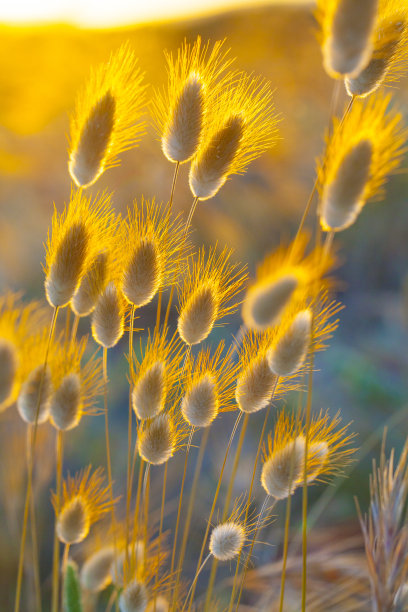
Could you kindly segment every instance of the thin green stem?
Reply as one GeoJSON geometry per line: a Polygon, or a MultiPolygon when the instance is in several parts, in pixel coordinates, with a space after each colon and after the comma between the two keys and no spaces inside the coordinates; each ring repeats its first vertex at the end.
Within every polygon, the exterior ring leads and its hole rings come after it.
{"type": "Polygon", "coordinates": [[[52,612],[58,612],[59,590],[59,574],[60,570],[59,563],[59,556],[60,546],[56,528],[57,518],[60,510],[61,500],[62,478],[63,454],[63,431],[57,429],[56,436],[56,492],[55,515],[54,540],[52,577],[52,612]]]}

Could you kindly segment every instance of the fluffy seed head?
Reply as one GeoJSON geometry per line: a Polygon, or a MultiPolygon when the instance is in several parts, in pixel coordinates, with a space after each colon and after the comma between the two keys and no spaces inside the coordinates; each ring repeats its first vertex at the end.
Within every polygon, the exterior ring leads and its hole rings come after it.
{"type": "Polygon", "coordinates": [[[164,154],[169,161],[182,163],[191,159],[199,146],[205,109],[205,103],[204,88],[199,76],[193,73],[189,76],[181,90],[170,115],[169,120],[165,128],[162,138],[162,149],[164,154]]]}
{"type": "Polygon", "coordinates": [[[165,375],[165,366],[163,362],[157,361],[141,376],[139,376],[132,390],[132,406],[138,418],[141,419],[152,418],[158,415],[164,407],[166,386],[165,375]]]}
{"type": "Polygon", "coordinates": [[[254,285],[248,292],[243,304],[242,315],[244,321],[249,328],[263,331],[278,323],[283,311],[292,297],[294,292],[298,286],[299,282],[295,275],[290,273],[275,279],[272,278],[270,283],[263,283],[259,285],[254,285]]]}
{"type": "Polygon", "coordinates": [[[124,44],[111,57],[109,61],[92,72],[87,87],[77,100],[75,112],[71,118],[71,132],[68,168],[72,178],[78,187],[86,187],[94,183],[106,168],[119,164],[118,156],[121,152],[131,148],[137,144],[144,127],[140,119],[145,101],[145,87],[143,83],[143,75],[137,65],[137,61],[128,44],[124,44]]]}
{"type": "Polygon", "coordinates": [[[242,371],[237,380],[236,391],[236,399],[239,409],[246,413],[251,413],[256,412],[266,407],[269,403],[272,397],[275,386],[277,382],[277,376],[270,370],[266,356],[261,355],[260,357],[256,358],[242,371]]]}
{"type": "Polygon", "coordinates": [[[144,542],[141,540],[136,540],[135,542],[128,545],[130,568],[127,567],[126,540],[121,546],[119,543],[115,561],[115,558],[110,567],[110,574],[112,582],[118,587],[123,587],[125,582],[125,577],[129,575],[130,572],[131,576],[141,568],[144,562],[145,551],[144,542]]]}
{"type": "Polygon", "coordinates": [[[373,38],[377,15],[378,0],[336,0],[318,0],[318,18],[321,23],[322,31],[322,44],[324,67],[330,76],[337,78],[347,75],[356,75],[369,63],[373,48],[373,38]]]}
{"type": "Polygon", "coordinates": [[[108,253],[102,252],[96,256],[89,269],[84,275],[79,286],[72,299],[71,304],[71,308],[76,315],[81,317],[88,316],[92,312],[95,307],[97,299],[102,292],[106,284],[108,268],[108,253]]]}
{"type": "Polygon", "coordinates": [[[69,544],[77,543],[85,539],[89,532],[91,525],[97,521],[112,508],[108,488],[103,486],[103,471],[99,468],[92,473],[90,465],[86,470],[80,472],[73,478],[69,475],[67,480],[63,482],[63,486],[61,506],[57,506],[57,497],[54,493],[52,499],[57,518],[56,528],[60,541],[69,544]]]}
{"type": "Polygon", "coordinates": [[[230,263],[230,259],[232,252],[225,248],[218,255],[215,248],[210,250],[207,256],[203,248],[195,259],[191,257],[189,261],[189,268],[179,292],[179,308],[178,331],[182,340],[189,346],[202,342],[211,332],[216,321],[224,316],[233,312],[236,308],[236,304],[228,304],[241,289],[246,278],[245,269],[230,263]]]}
{"type": "Polygon", "coordinates": [[[109,283],[98,299],[92,317],[92,334],[95,341],[105,348],[110,348],[116,345],[124,333],[124,314],[125,308],[122,296],[117,289],[114,283],[109,283]]]}
{"type": "Polygon", "coordinates": [[[176,445],[174,426],[168,414],[161,414],[154,419],[147,421],[145,426],[139,430],[138,441],[138,448],[140,456],[146,461],[154,465],[159,465],[165,463],[171,458],[175,451],[176,445]]]}
{"type": "Polygon", "coordinates": [[[161,266],[160,255],[154,242],[145,240],[139,243],[135,248],[124,274],[122,289],[124,295],[129,302],[137,307],[141,307],[151,301],[160,286],[161,276],[161,266]]]}
{"type": "Polygon", "coordinates": [[[341,126],[336,119],[333,129],[333,134],[328,142],[324,158],[320,161],[318,170],[319,178],[319,190],[321,199],[319,211],[322,228],[326,231],[340,231],[348,227],[353,223],[368,199],[377,196],[383,196],[383,187],[388,175],[399,166],[404,149],[407,131],[401,127],[402,123],[402,116],[393,110],[387,112],[391,97],[379,95],[368,99],[364,104],[361,100],[356,101],[341,126]]]}
{"type": "Polygon", "coordinates": [[[13,387],[17,370],[17,354],[15,348],[12,343],[6,340],[0,339],[0,404],[7,401],[11,394],[13,387]]]}
{"type": "Polygon", "coordinates": [[[209,374],[205,374],[203,378],[196,383],[183,398],[181,410],[185,420],[193,426],[198,427],[207,427],[216,417],[218,413],[218,401],[215,382],[209,374]]]}
{"type": "Polygon", "coordinates": [[[80,575],[80,579],[82,587],[87,590],[95,593],[103,590],[111,583],[111,575],[110,571],[115,555],[115,551],[113,546],[105,546],[95,552],[87,558],[81,569],[80,575]]]}
{"type": "Polygon", "coordinates": [[[148,595],[146,587],[136,579],[135,579],[126,585],[119,598],[119,607],[121,612],[145,612],[148,602],[148,595]]]}
{"type": "Polygon", "coordinates": [[[211,534],[209,547],[212,555],[219,561],[227,561],[231,560],[238,555],[242,548],[245,541],[245,532],[242,526],[238,523],[232,521],[228,521],[215,527],[211,534]]]}
{"type": "Polygon", "coordinates": [[[311,338],[312,312],[309,310],[303,310],[295,315],[291,324],[283,333],[269,352],[267,357],[269,366],[272,372],[277,376],[283,377],[292,375],[296,373],[304,362],[310,346],[311,338]]]}
{"type": "Polygon", "coordinates": [[[323,472],[324,465],[328,458],[329,454],[329,447],[326,441],[322,440],[322,441],[312,443],[309,447],[308,453],[310,457],[312,457],[315,464],[314,468],[308,473],[307,480],[308,483],[312,482],[323,472]]]}
{"type": "Polygon", "coordinates": [[[53,425],[58,429],[64,431],[70,430],[78,425],[82,415],[81,388],[81,383],[79,375],[74,372],[65,376],[58,388],[55,390],[51,399],[50,414],[53,425]]]}
{"type": "Polygon", "coordinates": [[[284,499],[293,494],[302,479],[304,467],[305,440],[303,436],[298,436],[296,439],[289,442],[282,448],[275,452],[263,465],[261,476],[261,482],[267,494],[277,499],[284,499]]]}
{"type": "Polygon", "coordinates": [[[50,371],[48,366],[44,373],[44,365],[39,365],[30,374],[22,386],[17,401],[17,409],[22,419],[27,423],[34,424],[37,416],[37,423],[40,424],[46,422],[49,416],[52,390],[52,380],[50,371]],[[38,405],[40,387],[41,389],[41,395],[39,404],[38,405]]]}

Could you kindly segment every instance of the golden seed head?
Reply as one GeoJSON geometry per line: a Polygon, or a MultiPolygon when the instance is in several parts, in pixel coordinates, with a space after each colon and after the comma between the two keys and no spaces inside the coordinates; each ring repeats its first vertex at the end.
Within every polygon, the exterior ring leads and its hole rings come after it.
{"type": "Polygon", "coordinates": [[[139,429],[138,442],[138,448],[140,456],[146,461],[154,465],[159,465],[168,461],[174,453],[175,449],[175,439],[173,423],[167,414],[161,414],[152,420],[148,421],[143,429],[139,429]]]}
{"type": "Polygon", "coordinates": [[[46,277],[45,284],[46,296],[51,306],[56,307],[64,306],[69,303],[80,281],[83,272],[89,246],[89,237],[85,223],[77,222],[68,227],[62,239],[54,256],[54,261],[50,268],[46,277]]]}
{"type": "Polygon", "coordinates": [[[86,187],[94,183],[104,171],[104,161],[108,154],[110,142],[115,124],[115,116],[116,102],[110,90],[98,100],[90,111],[89,115],[84,125],[75,149],[71,151],[68,168],[71,176],[78,187],[86,187]]]}
{"type": "Polygon", "coordinates": [[[320,19],[322,23],[323,35],[323,50],[324,66],[328,74],[336,78],[346,75],[356,75],[369,63],[373,49],[373,37],[377,16],[378,0],[329,0],[319,0],[320,19]]]}
{"type": "Polygon", "coordinates": [[[148,593],[146,588],[141,582],[135,579],[126,585],[119,598],[119,604],[120,612],[145,612],[148,602],[148,593]]]}
{"type": "Polygon", "coordinates": [[[129,571],[136,571],[144,564],[145,548],[143,540],[137,540],[133,543],[130,543],[128,547],[129,552],[130,568],[127,568],[127,561],[126,546],[121,547],[117,552],[116,557],[113,561],[110,567],[110,574],[112,582],[118,587],[124,587],[125,577],[129,571]]]}
{"type": "Polygon", "coordinates": [[[80,576],[80,580],[81,584],[84,589],[95,593],[103,590],[111,583],[111,574],[110,572],[111,566],[115,557],[115,550],[113,546],[105,546],[95,552],[87,558],[81,569],[80,576]]]}
{"type": "Polygon", "coordinates": [[[229,118],[225,123],[212,137],[206,146],[193,161],[190,169],[189,180],[190,187],[193,195],[201,200],[213,198],[226,181],[231,168],[240,146],[243,135],[244,122],[240,114],[229,118]]]}
{"type": "Polygon", "coordinates": [[[136,415],[140,419],[152,418],[156,416],[163,410],[166,397],[165,372],[165,365],[162,361],[158,361],[151,365],[143,375],[137,378],[132,393],[132,405],[136,415]]]}
{"type": "Polygon", "coordinates": [[[242,312],[242,316],[246,326],[250,329],[256,329],[259,331],[263,331],[275,325],[279,322],[283,311],[289,302],[294,292],[297,288],[299,284],[298,278],[293,273],[289,273],[277,278],[272,278],[270,283],[265,282],[259,285],[255,285],[249,289],[243,304],[242,312]]]}
{"type": "Polygon", "coordinates": [[[169,610],[169,603],[167,599],[162,596],[157,596],[154,600],[150,601],[147,607],[146,612],[168,612],[169,610]]]}
{"type": "Polygon", "coordinates": [[[90,525],[90,519],[87,507],[83,498],[78,496],[73,498],[66,503],[59,514],[56,527],[58,537],[60,541],[66,544],[73,544],[83,541],[89,533],[90,525]]]}
{"type": "Polygon", "coordinates": [[[277,499],[284,499],[293,494],[303,477],[304,466],[305,438],[298,435],[295,439],[289,442],[270,456],[265,462],[262,469],[261,478],[261,482],[267,494],[277,499]]]}
{"type": "Polygon", "coordinates": [[[277,380],[276,375],[270,370],[267,359],[264,355],[262,355],[253,359],[241,373],[237,379],[236,392],[235,394],[237,403],[240,410],[246,413],[251,413],[259,411],[268,405],[272,397],[277,380]]]}
{"type": "Polygon", "coordinates": [[[216,383],[208,372],[190,388],[182,400],[181,409],[183,416],[188,423],[195,427],[206,427],[210,425],[216,417],[218,413],[218,398],[217,394],[216,383]]]}
{"type": "Polygon", "coordinates": [[[217,526],[212,530],[209,547],[212,555],[219,561],[227,561],[231,560],[239,554],[245,541],[245,532],[243,528],[239,523],[232,521],[228,521],[217,526]]]}
{"type": "Polygon", "coordinates": [[[54,392],[51,399],[50,413],[52,424],[58,429],[62,431],[70,430],[78,425],[82,415],[81,382],[79,374],[72,372],[64,377],[58,387],[54,392]]]}
{"type": "Polygon", "coordinates": [[[81,317],[88,316],[92,312],[95,307],[97,299],[102,292],[106,283],[108,267],[108,254],[105,252],[101,252],[96,257],[89,268],[85,273],[78,288],[75,293],[71,301],[71,308],[76,315],[81,317]]]}
{"type": "Polygon", "coordinates": [[[292,375],[296,373],[304,362],[310,346],[311,338],[312,312],[308,309],[297,313],[288,329],[278,339],[276,343],[269,351],[267,357],[269,366],[272,372],[278,376],[283,377],[292,375]]]}
{"type": "Polygon", "coordinates": [[[161,258],[156,243],[152,240],[144,240],[139,243],[133,251],[132,255],[123,275],[122,291],[127,300],[133,305],[137,307],[143,306],[152,300],[160,286],[162,274],[161,258]]]}
{"type": "Polygon", "coordinates": [[[14,345],[10,342],[0,338],[0,404],[7,401],[11,394],[13,387],[17,370],[18,364],[17,354],[14,345]]]}
{"type": "Polygon", "coordinates": [[[370,141],[362,140],[345,153],[337,169],[337,173],[333,181],[324,187],[321,203],[320,213],[322,226],[327,230],[342,231],[354,223],[364,204],[364,192],[370,176],[372,161],[373,151],[370,141]]]}
{"type": "Polygon", "coordinates": [[[181,339],[188,345],[194,345],[203,341],[211,332],[218,315],[219,306],[217,293],[214,286],[208,285],[203,285],[197,287],[196,291],[190,296],[183,308],[180,312],[178,320],[178,331],[181,339]]]}
{"type": "Polygon", "coordinates": [[[40,424],[48,420],[50,409],[52,390],[52,383],[51,374],[49,368],[44,371],[44,365],[39,365],[31,372],[26,380],[22,385],[17,401],[17,409],[22,419],[27,423],[34,424],[37,416],[37,423],[40,424]],[[41,396],[39,399],[40,391],[41,387],[41,396]]]}
{"type": "Polygon", "coordinates": [[[123,300],[114,283],[109,283],[98,299],[92,317],[92,334],[95,341],[105,348],[110,348],[116,345],[124,333],[124,307],[123,300]]]}
{"type": "Polygon", "coordinates": [[[171,111],[170,116],[162,137],[162,151],[169,161],[182,163],[187,161],[193,157],[199,145],[201,134],[205,108],[204,90],[203,85],[198,74],[192,73],[183,85],[174,105],[171,111]]]}

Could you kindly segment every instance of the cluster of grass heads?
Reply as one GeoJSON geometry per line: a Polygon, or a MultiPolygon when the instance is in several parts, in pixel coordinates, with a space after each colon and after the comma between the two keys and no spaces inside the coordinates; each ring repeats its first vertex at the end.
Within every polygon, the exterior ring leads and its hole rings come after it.
{"type": "MultiPolygon", "coordinates": [[[[340,418],[313,406],[313,377],[316,352],[324,350],[338,325],[341,306],[335,299],[335,235],[355,223],[368,199],[382,195],[386,178],[401,165],[407,133],[390,97],[375,90],[397,76],[406,53],[408,9],[398,0],[351,2],[347,0],[320,1],[318,10],[324,65],[337,82],[344,81],[351,98],[340,120],[334,118],[328,130],[326,148],[317,165],[317,178],[294,239],[265,257],[252,281],[227,247],[194,248],[190,235],[197,206],[216,195],[231,175],[245,172],[248,164],[276,143],[279,125],[269,82],[236,69],[224,43],[183,43],[176,55],[166,54],[168,83],[147,102],[147,87],[131,47],[125,44],[92,73],[72,115],[68,167],[73,183],[71,197],[62,214],[55,210],[45,249],[45,294],[52,311],[39,303],[23,304],[18,295],[8,294],[0,301],[0,408],[16,407],[27,428],[27,473],[14,612],[24,609],[80,611],[97,609],[102,592],[109,592],[106,608],[127,612],[215,609],[214,591],[218,563],[230,562],[233,576],[226,610],[238,610],[255,542],[276,511],[286,515],[278,611],[284,610],[292,495],[302,488],[302,560],[299,576],[302,586],[298,609],[306,610],[308,589],[308,487],[340,474],[353,458],[354,436],[340,418]],[[121,152],[137,145],[143,134],[147,108],[154,120],[166,159],[175,166],[167,203],[137,199],[124,219],[114,211],[110,192],[90,194],[90,188],[107,169],[118,164],[121,152]],[[214,491],[207,491],[211,507],[192,582],[185,582],[183,571],[203,458],[209,434],[218,435],[215,423],[226,410],[237,414],[229,440],[219,440],[225,451],[214,491]],[[42,586],[36,520],[35,469],[41,441],[39,426],[49,422],[55,431],[55,489],[51,497],[55,513],[52,574],[48,587],[42,586]],[[126,478],[115,479],[122,496],[114,497],[109,422],[108,350],[114,347],[127,335],[128,421],[123,447],[127,465],[126,478]],[[86,415],[99,416],[105,419],[106,469],[86,467],[76,474],[64,476],[64,443],[86,415]],[[238,499],[231,499],[250,414],[261,411],[265,414],[247,486],[238,499]],[[180,474],[178,502],[171,533],[164,533],[167,479],[175,453],[184,453],[184,468],[180,474]],[[186,218],[172,214],[180,165],[188,163],[192,202],[186,218]],[[230,343],[211,343],[211,332],[241,307],[243,321],[239,336],[230,343]],[[136,321],[143,326],[143,308],[156,299],[156,321],[135,351],[136,321]],[[188,461],[194,437],[199,437],[199,452],[191,488],[186,490],[188,461]],[[152,509],[151,481],[163,474],[161,507],[152,509]],[[238,441],[224,498],[220,499],[226,465],[236,434],[238,441]],[[317,193],[319,201],[313,240],[304,228],[317,193]],[[79,570],[69,555],[83,542],[91,541],[79,570]],[[92,340],[77,337],[80,317],[90,317],[92,340]],[[277,406],[294,390],[299,396],[298,409],[292,412],[277,406]],[[201,571],[212,562],[206,590],[195,597],[201,571]],[[265,497],[259,509],[251,504],[257,487],[262,487],[265,497]],[[177,326],[171,330],[170,313],[177,299],[177,326]],[[267,433],[270,410],[276,411],[274,428],[267,433]],[[33,576],[33,590],[24,579],[27,568],[33,576]],[[94,523],[99,523],[98,536],[88,538],[94,523]],[[30,557],[26,553],[28,533],[31,537],[30,557]],[[66,323],[61,325],[62,309],[66,309],[66,323]]],[[[406,449],[396,473],[383,456],[372,485],[373,508],[367,523],[362,519],[376,610],[404,609],[407,541],[402,517],[405,501],[392,497],[407,488],[406,449]],[[393,559],[387,558],[388,539],[392,540],[393,559]]]]}

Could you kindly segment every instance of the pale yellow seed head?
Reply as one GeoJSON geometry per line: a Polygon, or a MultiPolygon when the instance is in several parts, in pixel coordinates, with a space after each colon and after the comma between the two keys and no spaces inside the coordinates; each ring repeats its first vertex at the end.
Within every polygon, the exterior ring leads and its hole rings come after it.
{"type": "Polygon", "coordinates": [[[81,317],[88,316],[94,309],[98,298],[104,288],[106,280],[108,257],[106,251],[98,254],[90,269],[84,275],[79,286],[72,299],[71,304],[71,308],[76,315],[81,317]]]}
{"type": "Polygon", "coordinates": [[[123,294],[130,303],[137,307],[143,306],[152,300],[160,286],[162,275],[162,269],[159,252],[154,241],[150,240],[145,240],[140,242],[135,249],[126,270],[124,271],[122,287],[123,294]]]}
{"type": "Polygon", "coordinates": [[[57,533],[59,540],[66,544],[73,544],[83,541],[89,533],[90,525],[90,519],[88,510],[83,498],[77,496],[72,498],[62,509],[58,517],[56,527],[57,533]]]}
{"type": "Polygon", "coordinates": [[[124,333],[124,320],[122,299],[113,283],[109,283],[99,298],[93,311],[92,322],[92,335],[96,342],[106,348],[110,348],[116,345],[124,333]]]}
{"type": "Polygon", "coordinates": [[[324,186],[320,208],[320,218],[323,229],[327,231],[341,231],[353,224],[365,203],[364,194],[366,186],[370,176],[373,153],[372,145],[369,140],[363,139],[345,153],[334,178],[330,183],[324,186]]]}
{"type": "Polygon", "coordinates": [[[218,401],[216,383],[211,375],[207,373],[191,387],[184,397],[181,405],[181,409],[183,416],[188,423],[195,427],[206,427],[210,425],[216,417],[218,413],[218,401]]]}
{"type": "Polygon", "coordinates": [[[115,110],[116,104],[115,99],[109,90],[96,102],[83,126],[82,131],[75,149],[71,151],[69,162],[69,171],[72,178],[78,187],[86,187],[94,183],[103,172],[112,133],[115,123],[115,110]]]}
{"type": "Polygon", "coordinates": [[[373,47],[372,35],[376,20],[377,14],[378,0],[337,0],[330,24],[330,28],[323,47],[324,65],[328,73],[333,76],[344,75],[356,75],[367,65],[370,59],[373,47]]]}
{"type": "Polygon", "coordinates": [[[165,128],[162,138],[162,150],[169,161],[182,163],[187,161],[192,158],[199,146],[204,116],[204,88],[198,75],[194,73],[189,76],[181,90],[173,108],[168,122],[165,128]]]}
{"type": "Polygon", "coordinates": [[[209,548],[212,555],[219,561],[227,561],[231,560],[238,555],[242,548],[245,541],[245,532],[243,528],[240,524],[233,521],[228,521],[215,527],[211,534],[209,548]]]}
{"type": "Polygon", "coordinates": [[[298,280],[295,275],[288,273],[280,278],[274,279],[271,283],[263,282],[259,285],[254,285],[248,292],[243,304],[242,313],[243,319],[246,325],[250,329],[255,329],[259,331],[264,331],[278,323],[285,307],[287,305],[298,286],[298,280]]]}
{"type": "Polygon", "coordinates": [[[95,593],[104,590],[111,582],[111,576],[110,569],[115,556],[115,551],[113,546],[105,546],[95,552],[87,558],[81,569],[80,576],[80,580],[81,584],[84,589],[95,593]]]}
{"type": "Polygon", "coordinates": [[[51,306],[56,307],[62,307],[69,303],[73,296],[77,288],[80,281],[89,246],[89,238],[87,229],[84,223],[78,221],[69,227],[60,243],[46,278],[45,283],[46,296],[51,306]]]}
{"type": "Polygon", "coordinates": [[[251,413],[259,411],[268,405],[271,399],[277,380],[276,375],[271,372],[266,357],[262,356],[253,360],[238,377],[235,396],[239,409],[246,413],[251,413]]]}
{"type": "Polygon", "coordinates": [[[174,440],[173,427],[169,417],[165,414],[161,414],[151,421],[147,425],[142,431],[139,431],[138,440],[138,448],[140,456],[146,461],[154,465],[159,465],[164,463],[170,459],[174,452],[174,440]]]}
{"type": "Polygon", "coordinates": [[[59,386],[55,391],[51,399],[50,414],[53,426],[62,431],[70,430],[78,425],[82,415],[81,382],[79,375],[73,372],[63,378],[59,386]]]}
{"type": "Polygon", "coordinates": [[[136,579],[134,579],[125,587],[120,596],[119,603],[120,612],[145,612],[148,602],[148,595],[146,587],[136,579]]]}
{"type": "Polygon", "coordinates": [[[219,302],[217,294],[214,288],[210,285],[199,286],[189,298],[180,313],[178,320],[178,331],[181,338],[187,345],[194,345],[203,341],[210,333],[217,318],[219,306],[219,302]]]}
{"type": "Polygon", "coordinates": [[[154,600],[150,601],[146,609],[146,612],[168,612],[169,610],[169,604],[168,600],[161,596],[159,596],[154,600]]]}
{"type": "Polygon", "coordinates": [[[272,372],[278,376],[284,377],[292,375],[296,373],[302,365],[307,355],[311,340],[312,313],[308,309],[300,312],[295,316],[292,323],[289,328],[278,340],[275,346],[268,351],[267,357],[269,366],[272,372]]]}
{"type": "Polygon", "coordinates": [[[12,391],[15,379],[17,369],[18,361],[16,350],[12,343],[4,339],[0,339],[0,404],[6,401],[9,397],[12,391]]]}
{"type": "Polygon", "coordinates": [[[201,200],[212,198],[216,194],[226,181],[229,170],[239,149],[244,129],[244,123],[241,115],[236,115],[231,117],[225,122],[224,126],[215,133],[211,138],[208,144],[202,151],[197,158],[193,160],[190,170],[189,179],[190,188],[194,196],[201,200]]]}
{"type": "Polygon", "coordinates": [[[298,436],[296,439],[289,442],[282,448],[273,453],[265,462],[262,469],[261,478],[261,482],[267,494],[279,500],[284,499],[293,494],[303,476],[304,464],[305,440],[303,436],[298,436]]]}
{"type": "Polygon", "coordinates": [[[151,365],[140,377],[136,379],[132,393],[132,405],[136,415],[140,419],[152,418],[158,415],[163,409],[166,395],[165,378],[166,374],[165,365],[162,361],[158,361],[151,365]]]}
{"type": "Polygon", "coordinates": [[[48,420],[50,409],[52,390],[51,374],[48,368],[44,371],[44,366],[40,365],[33,370],[29,375],[27,379],[22,386],[17,401],[17,409],[22,419],[27,423],[34,424],[36,420],[36,416],[38,413],[37,421],[38,425],[48,420]],[[40,401],[38,404],[40,387],[41,391],[40,401]]]}

